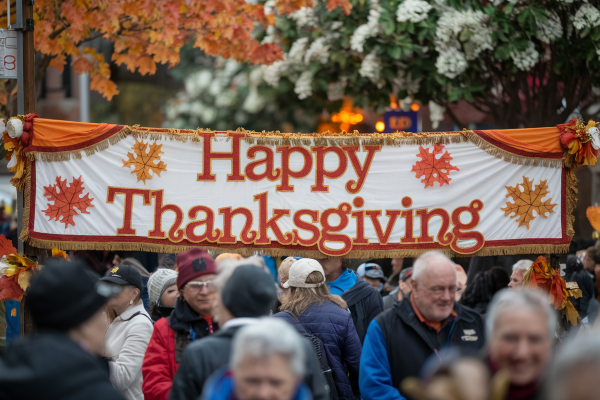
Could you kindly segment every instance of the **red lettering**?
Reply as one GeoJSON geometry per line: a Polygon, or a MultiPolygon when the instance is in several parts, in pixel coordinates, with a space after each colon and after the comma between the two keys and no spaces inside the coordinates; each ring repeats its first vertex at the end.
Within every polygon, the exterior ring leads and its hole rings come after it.
{"type": "Polygon", "coordinates": [[[223,236],[219,239],[218,243],[225,243],[236,244],[236,236],[232,236],[232,220],[234,216],[241,215],[245,217],[245,223],[240,234],[240,240],[245,244],[251,244],[256,240],[257,232],[251,230],[253,221],[253,216],[251,211],[246,208],[237,208],[232,210],[232,207],[222,208],[218,210],[220,215],[223,215],[223,236]]]}
{"type": "Polygon", "coordinates": [[[357,176],[358,181],[350,180],[346,183],[345,189],[350,193],[353,194],[360,192],[365,181],[376,152],[381,151],[381,146],[375,145],[363,145],[363,149],[368,152],[363,166],[362,167],[356,153],[359,151],[359,146],[341,146],[347,152],[354,170],[357,176]]]}
{"type": "Polygon", "coordinates": [[[349,203],[341,203],[337,209],[326,209],[321,215],[320,221],[322,228],[321,237],[318,243],[319,250],[323,253],[330,256],[343,256],[352,250],[352,239],[346,235],[337,233],[346,228],[349,222],[348,214],[350,214],[351,207],[349,203]],[[340,220],[339,224],[335,226],[331,225],[328,220],[331,215],[337,215],[340,220]],[[327,246],[326,242],[342,243],[342,248],[338,249],[334,249],[327,246]]]}
{"type": "Polygon", "coordinates": [[[270,244],[271,240],[268,236],[268,230],[271,229],[275,236],[277,241],[281,244],[290,244],[293,239],[293,235],[290,231],[284,235],[277,224],[277,221],[284,216],[290,216],[290,210],[282,209],[273,209],[273,217],[268,218],[268,191],[254,196],[254,201],[259,201],[259,232],[258,239],[254,244],[270,244]]]}
{"type": "Polygon", "coordinates": [[[365,216],[365,210],[360,210],[358,211],[354,211],[351,213],[351,217],[356,219],[356,237],[352,239],[354,244],[359,245],[364,245],[369,244],[369,240],[365,236],[364,220],[365,216]]]}
{"type": "Polygon", "coordinates": [[[206,214],[206,218],[188,223],[185,229],[186,237],[190,242],[197,243],[201,242],[205,240],[212,243],[216,242],[218,240],[222,233],[220,229],[214,230],[214,213],[212,209],[208,207],[199,205],[191,208],[188,213],[190,219],[194,220],[199,212],[203,212],[206,214]],[[207,226],[204,233],[200,235],[195,234],[194,232],[196,228],[203,225],[207,226]]]}
{"type": "Polygon", "coordinates": [[[413,221],[414,217],[413,210],[406,210],[401,212],[401,218],[405,218],[406,222],[405,223],[405,236],[400,239],[400,243],[415,243],[416,239],[413,235],[413,221]]]}
{"type": "Polygon", "coordinates": [[[168,235],[170,241],[175,242],[180,242],[184,237],[184,231],[180,227],[183,221],[184,215],[183,211],[178,206],[171,204],[163,205],[164,190],[157,190],[150,193],[155,200],[154,217],[154,230],[148,232],[148,237],[161,239],[166,237],[165,233],[162,229],[162,216],[165,212],[170,211],[175,213],[175,221],[169,230],[168,235]]]}
{"type": "Polygon", "coordinates": [[[267,178],[270,182],[279,179],[282,170],[274,168],[274,153],[269,146],[251,146],[247,152],[247,157],[253,160],[258,152],[265,152],[265,158],[263,159],[251,162],[247,165],[244,172],[247,178],[253,181],[257,181],[267,178]],[[261,165],[265,165],[265,171],[258,174],[253,171],[261,165]]]}
{"type": "Polygon", "coordinates": [[[293,220],[294,225],[299,228],[312,233],[312,237],[309,239],[302,239],[299,234],[297,229],[293,229],[294,237],[293,245],[311,246],[316,245],[320,238],[320,231],[318,227],[301,219],[302,215],[307,215],[311,217],[311,221],[315,223],[319,222],[319,211],[315,210],[301,209],[294,213],[293,220]]]}
{"type": "Polygon", "coordinates": [[[143,205],[151,205],[150,196],[150,189],[121,188],[115,187],[108,187],[107,198],[106,203],[110,204],[114,203],[116,195],[121,194],[125,195],[124,208],[123,226],[116,231],[117,236],[136,236],[136,230],[132,228],[132,217],[133,213],[132,211],[134,196],[138,195],[143,197],[143,205]]]}
{"type": "Polygon", "coordinates": [[[307,148],[299,146],[277,146],[276,151],[281,153],[281,184],[276,187],[276,191],[285,192],[294,192],[294,187],[288,183],[290,178],[300,179],[306,177],[312,169],[312,156],[307,148]],[[295,152],[300,153],[304,158],[304,163],[302,168],[297,171],[291,170],[289,163],[290,155],[295,152]]]}
{"type": "Polygon", "coordinates": [[[416,239],[418,243],[434,243],[434,238],[429,235],[428,228],[429,220],[434,216],[438,216],[442,218],[442,224],[437,236],[437,241],[441,244],[445,246],[449,245],[452,241],[454,237],[453,237],[452,233],[448,232],[450,221],[450,217],[446,210],[438,208],[429,211],[425,209],[415,211],[421,220],[421,236],[416,239]]]}
{"type": "Polygon", "coordinates": [[[452,223],[455,227],[451,230],[454,236],[451,246],[452,250],[461,254],[471,254],[479,250],[484,246],[485,240],[484,235],[477,231],[467,232],[463,232],[463,230],[470,230],[475,228],[480,222],[480,218],[479,211],[483,210],[484,203],[480,200],[477,199],[472,201],[469,206],[459,207],[452,212],[452,223]],[[475,240],[475,245],[468,247],[458,247],[458,240],[475,240]],[[463,224],[460,219],[460,215],[465,212],[471,213],[471,220],[468,224],[463,224]]]}
{"type": "Polygon", "coordinates": [[[315,153],[316,162],[315,181],[315,185],[311,186],[311,192],[320,192],[329,193],[329,186],[324,184],[324,178],[336,179],[342,176],[345,172],[347,168],[347,161],[345,152],[339,147],[331,146],[327,147],[323,146],[316,146],[311,147],[311,151],[315,153]],[[339,159],[338,166],[335,170],[331,171],[325,169],[324,161],[326,153],[335,153],[339,159]]]}
{"type": "Polygon", "coordinates": [[[370,210],[366,212],[372,222],[374,227],[380,244],[385,246],[388,242],[390,237],[394,226],[401,212],[400,210],[386,210],[386,215],[389,219],[384,233],[378,218],[382,215],[382,211],[376,211],[370,210]]]}
{"type": "Polygon", "coordinates": [[[229,133],[229,136],[232,140],[232,152],[212,152],[212,139],[215,135],[215,133],[208,133],[203,135],[203,173],[197,175],[197,181],[216,181],[216,176],[211,173],[211,161],[214,159],[230,159],[232,165],[231,174],[227,175],[227,181],[244,181],[244,176],[240,174],[240,139],[244,137],[244,134],[236,133],[229,133]]]}

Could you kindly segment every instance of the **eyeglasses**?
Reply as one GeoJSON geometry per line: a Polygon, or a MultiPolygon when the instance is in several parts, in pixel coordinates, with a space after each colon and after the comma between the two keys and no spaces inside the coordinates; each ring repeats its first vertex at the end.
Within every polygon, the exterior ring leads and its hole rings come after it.
{"type": "Polygon", "coordinates": [[[455,294],[457,290],[457,286],[443,287],[438,286],[431,288],[428,287],[423,285],[426,289],[433,293],[436,297],[440,297],[441,296],[448,290],[451,296],[454,296],[454,292],[455,294]]]}
{"type": "Polygon", "coordinates": [[[189,290],[200,291],[202,290],[202,288],[206,287],[206,289],[210,291],[214,291],[215,290],[215,286],[213,282],[212,281],[208,281],[204,282],[195,281],[193,282],[188,282],[185,286],[191,289],[189,290]]]}

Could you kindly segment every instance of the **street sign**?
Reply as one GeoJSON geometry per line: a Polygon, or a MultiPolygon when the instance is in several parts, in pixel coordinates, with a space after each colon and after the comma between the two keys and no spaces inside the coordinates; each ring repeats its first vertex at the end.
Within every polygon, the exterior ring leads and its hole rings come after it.
{"type": "Polygon", "coordinates": [[[412,132],[414,133],[421,132],[422,129],[421,124],[421,118],[420,111],[401,111],[391,111],[385,112],[384,117],[385,128],[383,132],[386,133],[392,133],[398,131],[412,132]]]}
{"type": "Polygon", "coordinates": [[[0,78],[4,78],[17,79],[17,52],[18,48],[17,43],[17,32],[13,30],[0,29],[0,78]]]}

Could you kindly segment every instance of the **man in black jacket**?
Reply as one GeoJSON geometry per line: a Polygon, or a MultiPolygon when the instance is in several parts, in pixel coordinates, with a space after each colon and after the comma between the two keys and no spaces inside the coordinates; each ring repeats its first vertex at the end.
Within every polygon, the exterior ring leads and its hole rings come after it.
{"type": "MultiPolygon", "coordinates": [[[[215,282],[218,290],[215,311],[215,315],[222,329],[213,335],[193,343],[186,347],[169,396],[169,400],[195,400],[200,397],[205,383],[212,374],[229,363],[233,338],[237,331],[244,326],[256,322],[257,318],[268,316],[273,309],[277,299],[275,287],[272,278],[267,272],[253,265],[242,265],[231,271],[231,265],[220,272],[215,282]]],[[[320,371],[320,365],[311,344],[305,341],[307,359],[306,372],[304,382],[312,392],[314,400],[329,400],[324,377],[320,371]]]]}
{"type": "Polygon", "coordinates": [[[332,295],[336,295],[341,296],[348,306],[351,313],[354,324],[362,345],[369,325],[376,316],[383,311],[383,301],[381,295],[372,287],[366,282],[359,278],[353,270],[345,268],[341,259],[336,258],[317,260],[323,268],[326,277],[326,281],[332,295]]]}
{"type": "Polygon", "coordinates": [[[407,377],[417,377],[425,361],[434,354],[439,355],[439,350],[445,346],[456,345],[475,351],[483,347],[485,340],[484,323],[481,316],[471,309],[454,302],[457,282],[455,265],[444,254],[433,250],[418,258],[414,264],[412,278],[412,291],[399,303],[377,316],[368,329],[364,344],[360,367],[359,384],[363,400],[399,400],[404,399],[400,392],[400,384],[407,377]]]}
{"type": "Polygon", "coordinates": [[[108,367],[98,356],[104,349],[104,335],[107,325],[103,312],[104,307],[110,295],[119,291],[105,283],[98,283],[97,278],[87,271],[78,263],[69,263],[65,261],[49,260],[43,270],[33,278],[27,292],[27,302],[34,322],[38,330],[36,334],[16,340],[8,348],[5,355],[0,361],[0,400],[31,400],[46,399],[75,400],[124,400],[120,393],[114,388],[109,379],[108,367]]]}

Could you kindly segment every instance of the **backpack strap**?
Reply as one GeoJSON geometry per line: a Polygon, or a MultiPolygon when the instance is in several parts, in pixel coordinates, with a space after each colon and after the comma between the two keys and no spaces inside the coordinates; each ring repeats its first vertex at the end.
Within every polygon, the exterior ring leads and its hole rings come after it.
{"type": "Polygon", "coordinates": [[[139,315],[145,316],[150,321],[152,325],[154,325],[154,321],[146,314],[141,312],[142,311],[137,311],[139,312],[134,313],[131,317],[127,319],[123,319],[123,321],[129,321],[133,319],[135,317],[139,315]]]}

